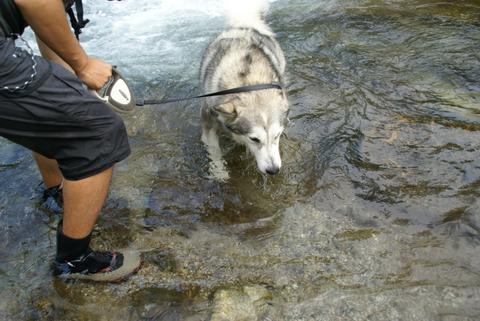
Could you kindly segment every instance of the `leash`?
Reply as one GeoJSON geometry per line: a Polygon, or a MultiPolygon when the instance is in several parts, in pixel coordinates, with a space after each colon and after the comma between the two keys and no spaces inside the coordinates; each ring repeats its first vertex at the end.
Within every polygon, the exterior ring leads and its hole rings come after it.
{"type": "Polygon", "coordinates": [[[141,99],[136,101],[136,106],[153,105],[160,105],[170,103],[203,98],[217,96],[233,94],[249,92],[271,89],[278,89],[282,90],[284,88],[278,83],[269,83],[267,84],[260,84],[243,86],[234,88],[196,96],[192,96],[183,98],[177,98],[158,100],[149,100],[141,99]]]}

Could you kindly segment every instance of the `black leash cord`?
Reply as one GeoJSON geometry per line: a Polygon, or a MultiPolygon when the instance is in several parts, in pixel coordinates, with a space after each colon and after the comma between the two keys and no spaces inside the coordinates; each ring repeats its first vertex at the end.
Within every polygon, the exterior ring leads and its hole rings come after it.
{"type": "Polygon", "coordinates": [[[152,105],[158,105],[170,103],[201,98],[216,96],[234,94],[270,89],[278,89],[282,90],[283,87],[278,83],[270,83],[268,84],[262,84],[243,86],[211,93],[209,93],[202,95],[183,98],[177,98],[161,100],[137,100],[136,104],[137,106],[152,105]]]}

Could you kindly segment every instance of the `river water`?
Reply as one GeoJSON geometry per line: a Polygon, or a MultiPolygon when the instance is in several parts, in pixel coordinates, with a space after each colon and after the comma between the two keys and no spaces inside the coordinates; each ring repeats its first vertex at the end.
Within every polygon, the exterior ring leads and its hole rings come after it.
{"type": "MultiPolygon", "coordinates": [[[[286,54],[291,121],[282,142],[283,168],[277,177],[265,179],[257,172],[254,161],[243,149],[226,144],[226,158],[231,178],[226,184],[209,179],[207,155],[200,141],[199,101],[139,108],[134,114],[125,117],[133,151],[131,156],[117,167],[108,201],[94,231],[94,248],[133,248],[141,251],[144,263],[140,272],[122,284],[63,283],[50,277],[49,263],[54,255],[56,216],[39,208],[41,179],[28,151],[1,139],[0,144],[0,299],[0,320],[167,320],[171,321],[224,320],[306,321],[321,320],[480,320],[480,2],[475,0],[444,1],[424,0],[273,0],[267,18],[286,54]]],[[[138,98],[178,97],[199,93],[198,70],[204,47],[225,26],[220,1],[129,0],[125,1],[85,1],[85,14],[91,21],[80,38],[88,52],[117,65],[131,82],[138,98]]]]}

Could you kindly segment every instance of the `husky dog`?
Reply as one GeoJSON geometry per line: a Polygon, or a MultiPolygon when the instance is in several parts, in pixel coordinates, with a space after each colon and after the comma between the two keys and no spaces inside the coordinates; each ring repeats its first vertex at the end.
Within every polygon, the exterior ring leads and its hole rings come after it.
{"type": "MultiPolygon", "coordinates": [[[[265,22],[263,16],[267,8],[267,3],[257,0],[246,0],[236,5],[229,14],[229,28],[218,36],[208,47],[204,54],[201,66],[200,75],[205,92],[211,92],[243,86],[261,84],[284,83],[285,58],[281,49],[272,32],[265,22]]],[[[206,99],[202,107],[201,115],[202,123],[202,140],[207,147],[211,161],[211,170],[214,177],[222,179],[228,178],[228,172],[225,170],[219,143],[219,130],[223,130],[231,135],[235,141],[246,146],[255,157],[260,172],[272,175],[277,174],[281,166],[279,143],[287,118],[288,101],[284,90],[275,88],[221,96],[206,99]]]]}

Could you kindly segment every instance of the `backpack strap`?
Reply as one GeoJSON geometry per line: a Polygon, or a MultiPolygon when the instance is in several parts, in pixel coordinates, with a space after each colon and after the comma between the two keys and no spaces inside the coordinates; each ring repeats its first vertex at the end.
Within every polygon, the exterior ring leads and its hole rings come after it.
{"type": "Polygon", "coordinates": [[[82,0],[76,0],[69,2],[66,7],[66,11],[69,17],[71,25],[74,30],[75,35],[78,40],[81,33],[81,29],[83,29],[89,21],[88,19],[84,19],[84,15],[83,6],[82,0]],[[76,16],[73,10],[73,4],[75,4],[76,16]]]}

